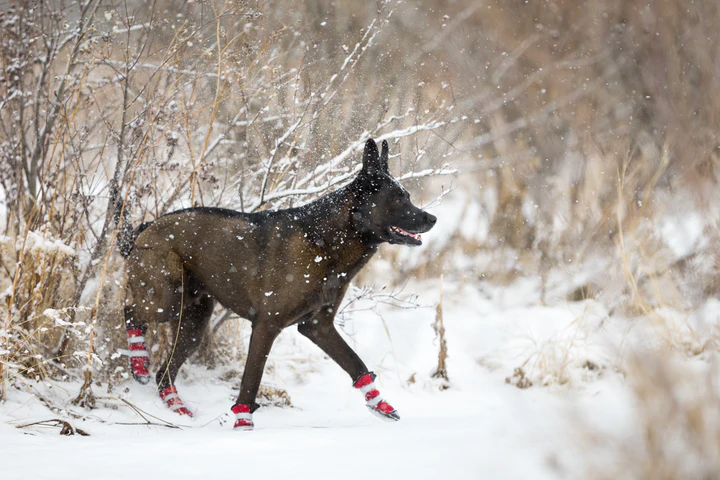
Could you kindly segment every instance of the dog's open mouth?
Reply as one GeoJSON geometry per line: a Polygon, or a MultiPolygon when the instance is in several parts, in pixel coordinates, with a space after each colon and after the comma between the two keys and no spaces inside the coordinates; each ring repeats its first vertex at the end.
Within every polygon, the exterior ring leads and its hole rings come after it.
{"type": "Polygon", "coordinates": [[[419,242],[416,244],[421,244],[422,239],[420,234],[410,232],[399,227],[395,226],[390,226],[389,228],[390,232],[400,237],[411,241],[410,243],[419,242]]]}

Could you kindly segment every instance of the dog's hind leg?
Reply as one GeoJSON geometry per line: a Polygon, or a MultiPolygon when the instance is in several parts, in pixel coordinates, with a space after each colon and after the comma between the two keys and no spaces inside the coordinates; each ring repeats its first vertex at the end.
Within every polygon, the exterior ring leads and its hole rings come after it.
{"type": "Polygon", "coordinates": [[[128,285],[132,294],[125,308],[125,319],[127,332],[131,371],[136,381],[143,384],[148,383],[150,378],[149,367],[149,359],[145,343],[144,335],[148,324],[153,321],[163,322],[176,318],[180,309],[185,273],[180,259],[174,252],[160,252],[150,249],[135,248],[128,260],[128,285]]]}
{"type": "Polygon", "coordinates": [[[160,251],[136,248],[132,252],[128,265],[128,282],[132,295],[132,307],[136,324],[145,325],[151,321],[164,322],[175,319],[179,315],[184,287],[188,282],[181,258],[175,253],[171,251],[160,251]]]}
{"type": "Polygon", "coordinates": [[[366,405],[372,413],[385,420],[396,421],[400,419],[399,412],[383,399],[374,382],[376,375],[368,371],[366,366],[355,352],[345,341],[336,329],[333,322],[336,309],[329,307],[317,315],[298,325],[298,331],[313,342],[350,375],[354,387],[362,392],[365,398],[366,405]]]}
{"type": "Polygon", "coordinates": [[[175,379],[183,363],[196,351],[204,336],[215,304],[214,299],[206,295],[194,296],[190,294],[185,299],[180,317],[172,322],[171,337],[172,343],[168,357],[158,371],[156,377],[160,397],[168,406],[178,414],[193,416],[190,410],[186,408],[179,396],[175,384],[175,379]]]}

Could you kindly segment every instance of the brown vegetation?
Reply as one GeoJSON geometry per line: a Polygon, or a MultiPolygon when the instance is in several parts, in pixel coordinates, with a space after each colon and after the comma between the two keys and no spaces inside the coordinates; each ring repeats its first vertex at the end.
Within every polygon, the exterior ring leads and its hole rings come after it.
{"type": "MultiPolygon", "coordinates": [[[[0,13],[0,198],[3,205],[0,232],[0,393],[33,377],[81,378],[120,381],[124,360],[113,355],[122,344],[123,266],[113,247],[126,228],[180,207],[211,204],[247,211],[296,205],[331,190],[351,178],[363,140],[370,136],[395,141],[402,156],[391,160],[394,173],[427,202],[440,190],[440,180],[419,178],[443,172],[446,161],[459,170],[454,193],[466,197],[465,215],[474,204],[488,224],[487,235],[468,238],[458,229],[438,253],[420,264],[395,262],[396,280],[412,275],[451,277],[504,283],[529,274],[540,279],[543,301],[594,297],[614,312],[651,317],[658,306],[692,309],[718,290],[717,168],[720,109],[719,53],[720,6],[711,0],[611,0],[524,2],[490,1],[420,2],[280,1],[276,2],[84,1],[61,7],[53,0],[17,0],[0,13]],[[698,212],[704,240],[678,254],[657,234],[660,220],[698,212]],[[552,272],[569,276],[580,271],[594,272],[563,289],[552,283],[552,272]],[[454,261],[457,254],[477,259],[470,270],[454,261]]],[[[507,381],[527,388],[531,383],[520,369],[507,381]]],[[[219,356],[201,352],[199,359],[210,364],[223,359],[222,344],[219,356]]],[[[382,255],[393,262],[404,253],[387,249],[382,255]]],[[[227,327],[220,310],[211,324],[227,327]]]]}

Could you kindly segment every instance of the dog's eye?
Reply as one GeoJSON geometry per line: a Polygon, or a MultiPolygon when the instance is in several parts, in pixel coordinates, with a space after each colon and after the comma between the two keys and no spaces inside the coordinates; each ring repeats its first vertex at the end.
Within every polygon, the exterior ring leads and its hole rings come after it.
{"type": "Polygon", "coordinates": [[[401,200],[400,199],[396,199],[395,202],[396,204],[400,204],[401,202],[401,200]]]}

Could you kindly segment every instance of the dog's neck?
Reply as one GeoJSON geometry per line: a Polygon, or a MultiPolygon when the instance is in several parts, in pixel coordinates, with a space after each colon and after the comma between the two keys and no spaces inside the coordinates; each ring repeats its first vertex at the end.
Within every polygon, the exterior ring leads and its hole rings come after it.
{"type": "Polygon", "coordinates": [[[349,187],[345,187],[326,195],[306,206],[312,239],[315,244],[326,250],[334,256],[342,257],[344,263],[354,264],[367,257],[367,260],[377,249],[378,243],[373,241],[366,234],[358,229],[353,217],[355,210],[354,205],[358,200],[349,187]]]}

